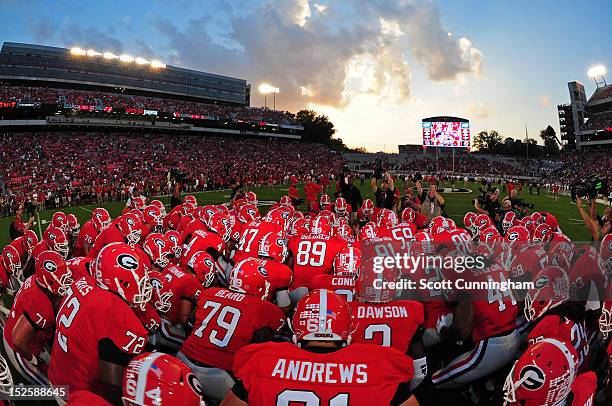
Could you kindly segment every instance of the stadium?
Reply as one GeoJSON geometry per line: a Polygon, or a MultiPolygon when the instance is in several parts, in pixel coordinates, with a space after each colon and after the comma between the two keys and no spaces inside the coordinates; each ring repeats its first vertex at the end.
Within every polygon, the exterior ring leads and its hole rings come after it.
{"type": "Polygon", "coordinates": [[[0,356],[0,402],[72,405],[334,405],[436,405],[446,401],[461,405],[612,405],[612,205],[612,85],[607,85],[604,65],[596,65],[587,72],[596,85],[592,95],[578,79],[568,83],[569,103],[558,104],[559,138],[551,126],[539,134],[544,144],[482,130],[482,116],[432,111],[411,129],[423,142],[398,145],[396,153],[351,149],[336,137],[330,119],[305,102],[301,111],[276,110],[276,85],[168,64],[162,59],[76,43],[63,47],[4,41],[0,53],[0,324],[3,334],[0,356]],[[408,272],[393,258],[402,258],[413,265],[408,272]],[[264,95],[264,107],[256,107],[254,100],[264,95]]]}

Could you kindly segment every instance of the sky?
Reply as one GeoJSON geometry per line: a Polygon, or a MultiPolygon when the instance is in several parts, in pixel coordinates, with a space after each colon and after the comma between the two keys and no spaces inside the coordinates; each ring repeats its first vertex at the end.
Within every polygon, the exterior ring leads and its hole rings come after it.
{"type": "Polygon", "coordinates": [[[264,104],[263,96],[255,90],[261,82],[268,82],[281,90],[276,99],[276,108],[296,112],[305,107],[327,115],[337,128],[337,134],[350,147],[366,147],[370,151],[397,152],[397,144],[419,144],[422,140],[421,119],[445,114],[470,119],[472,135],[482,130],[496,129],[505,137],[524,138],[526,126],[531,139],[549,124],[558,131],[557,104],[569,102],[567,82],[577,80],[585,84],[589,96],[594,90],[594,82],[585,75],[591,65],[601,63],[612,68],[612,3],[607,0],[589,2],[588,7],[578,7],[575,2],[560,0],[517,1],[387,0],[285,0],[125,1],[96,2],[0,0],[0,40],[66,47],[76,46],[157,59],[171,65],[243,78],[253,85],[251,104],[258,107],[264,104]]]}

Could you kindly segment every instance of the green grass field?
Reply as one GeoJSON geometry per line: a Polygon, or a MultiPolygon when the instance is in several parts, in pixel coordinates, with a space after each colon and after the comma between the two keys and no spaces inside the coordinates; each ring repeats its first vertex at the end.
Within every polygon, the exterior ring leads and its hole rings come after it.
{"type": "MultiPolygon", "coordinates": [[[[557,203],[542,190],[540,196],[534,195],[529,195],[528,191],[524,191],[521,197],[527,201],[535,204],[535,210],[549,211],[556,216],[563,231],[575,241],[590,241],[590,235],[583,225],[575,204],[567,197],[561,196],[557,203]]],[[[446,211],[458,224],[462,223],[464,214],[468,211],[473,209],[472,200],[479,195],[478,189],[479,185],[475,183],[468,183],[467,188],[473,190],[469,193],[461,193],[443,194],[446,200],[446,211]]],[[[230,190],[203,192],[195,194],[200,204],[217,204],[229,201],[230,190]]],[[[288,185],[281,186],[254,188],[260,201],[277,201],[282,195],[287,193],[288,185]]],[[[91,217],[91,211],[98,205],[93,205],[63,208],[64,213],[73,213],[78,217],[82,224],[91,217]]],[[[9,228],[12,218],[0,218],[0,246],[6,245],[9,241],[9,228]]],[[[113,202],[104,205],[113,217],[118,216],[125,204],[121,202],[113,202]]],[[[364,187],[360,187],[358,179],[354,184],[360,189],[364,198],[374,198],[369,186],[369,179],[367,179],[364,187]]],[[[41,228],[44,230],[54,211],[40,212],[41,228]]],[[[166,204],[169,204],[169,196],[159,198],[166,204]]],[[[262,206],[259,210],[263,213],[267,211],[267,206],[262,206]]],[[[597,209],[601,213],[604,207],[601,203],[597,209]]],[[[455,187],[463,187],[463,182],[458,182],[455,187]]],[[[403,182],[399,183],[400,190],[404,190],[403,182]]],[[[299,189],[303,196],[303,185],[299,185],[299,189]]],[[[38,233],[38,224],[34,228],[38,233]]],[[[333,192],[328,191],[333,196],[333,192]]]]}

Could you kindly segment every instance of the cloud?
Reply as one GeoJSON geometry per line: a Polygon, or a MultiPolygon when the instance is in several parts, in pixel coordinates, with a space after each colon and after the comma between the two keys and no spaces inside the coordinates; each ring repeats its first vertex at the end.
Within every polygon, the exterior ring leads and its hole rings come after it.
{"type": "Polygon", "coordinates": [[[41,43],[48,43],[50,39],[54,36],[55,31],[55,27],[53,23],[47,18],[42,18],[30,25],[30,30],[36,42],[41,43]]]}
{"type": "Polygon", "coordinates": [[[490,112],[488,106],[481,102],[477,102],[471,101],[467,103],[466,109],[471,119],[472,118],[479,119],[483,119],[488,117],[490,112]]]}
{"type": "Polygon", "coordinates": [[[547,95],[543,95],[545,96],[542,96],[538,99],[541,106],[547,108],[545,107],[550,107],[551,105],[550,97],[547,95]]]}
{"type": "Polygon", "coordinates": [[[79,46],[105,51],[109,50],[115,53],[119,53],[123,51],[124,47],[122,42],[110,34],[101,31],[93,27],[81,27],[70,21],[65,21],[60,30],[59,38],[61,43],[66,47],[79,46]]]}
{"type": "Polygon", "coordinates": [[[280,88],[279,105],[289,110],[302,108],[308,103],[344,108],[358,94],[373,95],[401,102],[411,98],[411,64],[421,64],[433,81],[455,80],[465,74],[478,74],[482,71],[483,55],[467,38],[456,38],[443,27],[438,10],[429,0],[397,1],[376,0],[362,1],[337,0],[322,6],[312,0],[269,0],[260,5],[239,13],[234,10],[227,18],[222,38],[209,32],[218,22],[215,16],[196,16],[181,26],[164,17],[153,18],[151,23],[162,36],[163,48],[168,50],[165,60],[172,64],[218,73],[243,77],[255,84],[267,81],[280,88]]]}

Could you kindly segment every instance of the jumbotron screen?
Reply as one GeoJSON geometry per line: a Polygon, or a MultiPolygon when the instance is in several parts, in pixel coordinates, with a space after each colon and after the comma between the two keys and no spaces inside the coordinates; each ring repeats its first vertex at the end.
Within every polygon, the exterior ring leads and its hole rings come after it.
{"type": "Polygon", "coordinates": [[[470,137],[469,122],[447,121],[422,121],[423,135],[423,146],[428,147],[445,147],[470,148],[470,137]]]}

